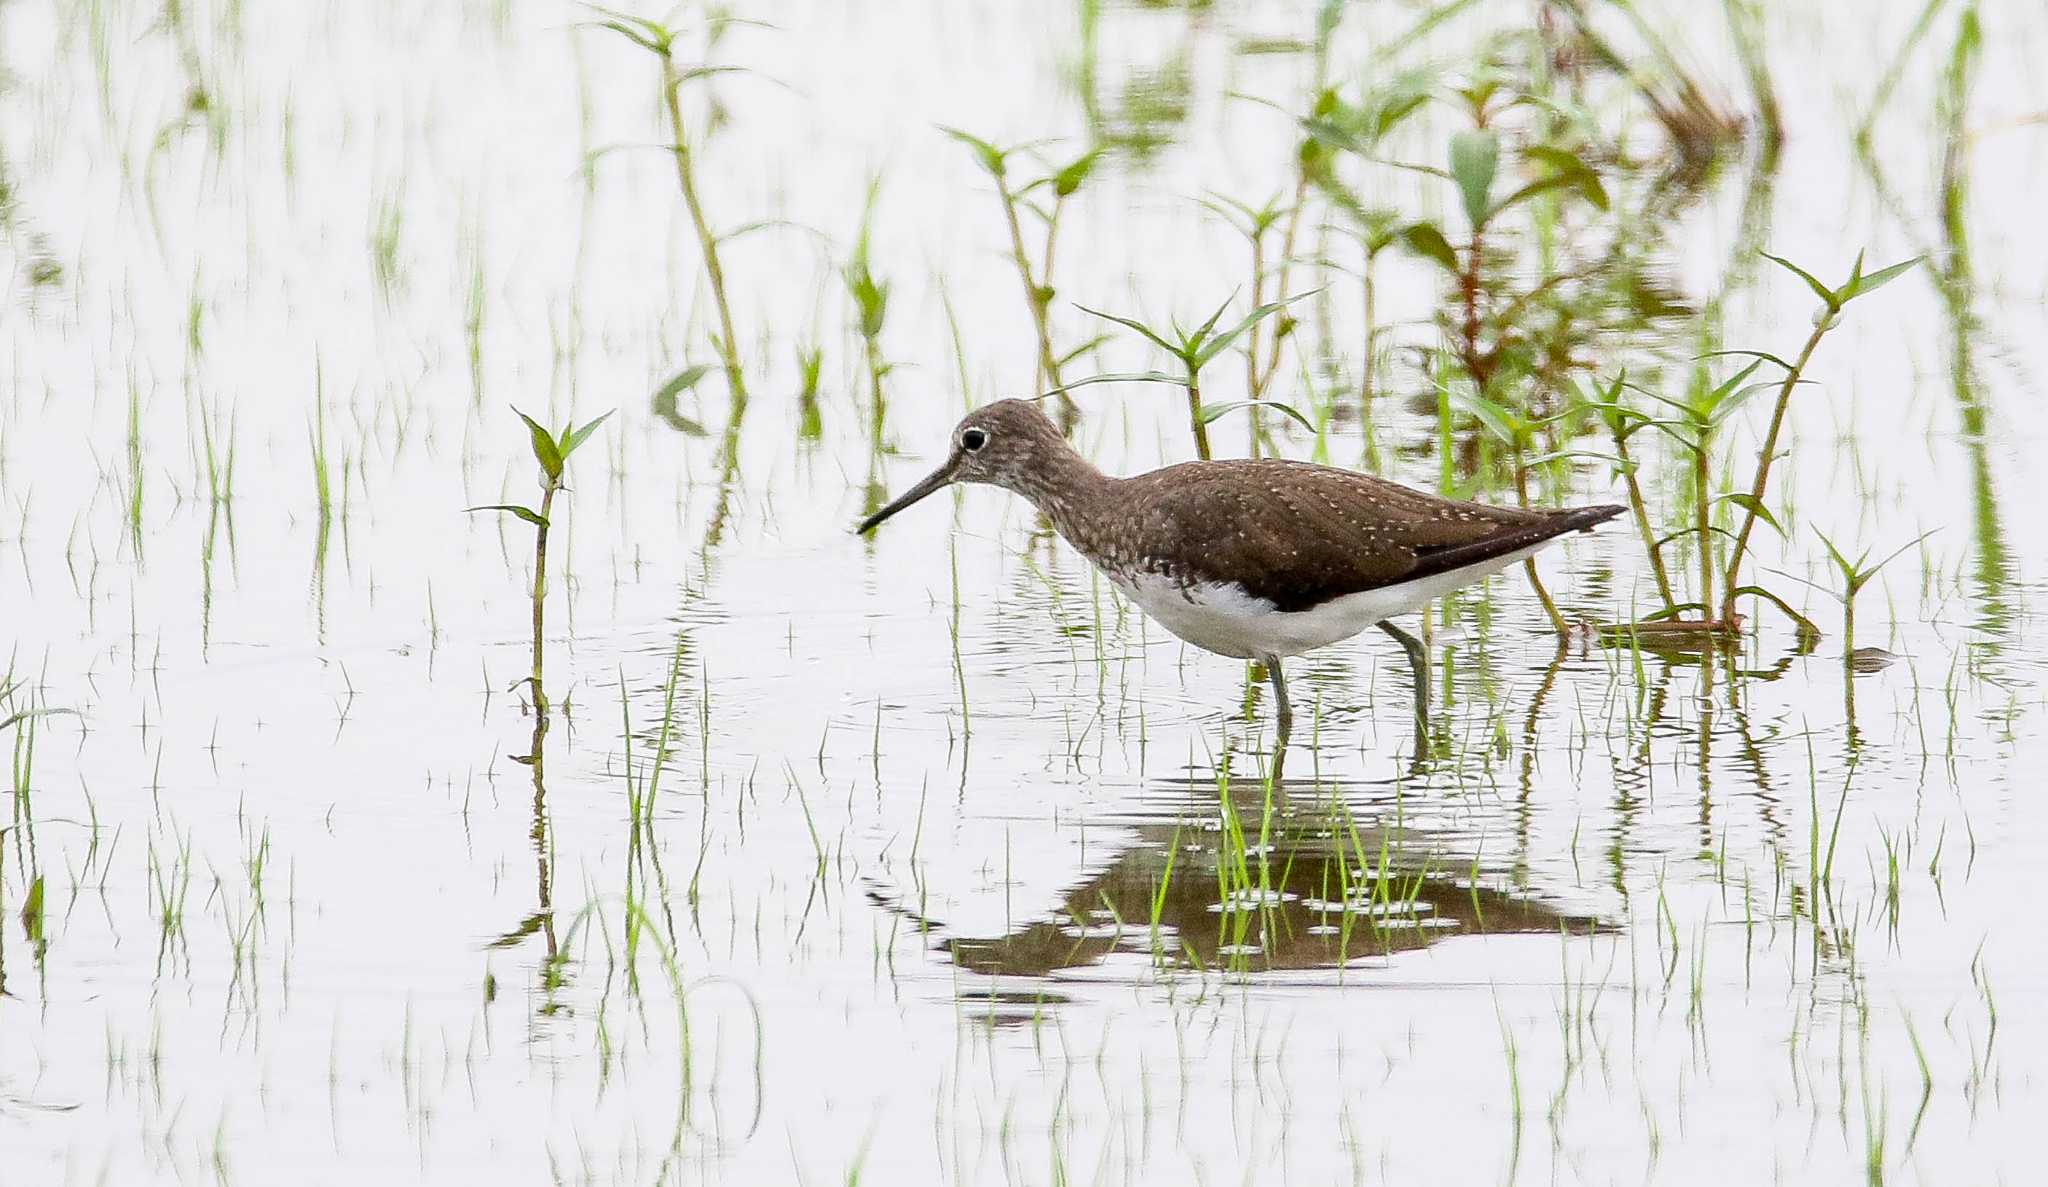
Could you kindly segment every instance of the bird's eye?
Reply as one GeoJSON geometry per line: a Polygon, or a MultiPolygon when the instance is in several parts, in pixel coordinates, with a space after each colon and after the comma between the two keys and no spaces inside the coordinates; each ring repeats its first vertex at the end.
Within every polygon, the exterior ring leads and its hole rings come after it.
{"type": "Polygon", "coordinates": [[[975,452],[981,450],[988,442],[988,433],[980,428],[969,428],[962,432],[960,440],[962,447],[969,452],[975,452]]]}

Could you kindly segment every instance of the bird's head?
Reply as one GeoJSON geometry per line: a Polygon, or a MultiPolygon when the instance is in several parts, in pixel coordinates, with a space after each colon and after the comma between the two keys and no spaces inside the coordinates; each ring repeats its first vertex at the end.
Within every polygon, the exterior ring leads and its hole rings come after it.
{"type": "Polygon", "coordinates": [[[887,519],[946,486],[957,482],[986,483],[1029,495],[1043,473],[1048,462],[1071,449],[1054,424],[1032,400],[1006,399],[978,408],[962,419],[952,431],[946,462],[900,496],[861,522],[854,531],[865,535],[887,519]]]}

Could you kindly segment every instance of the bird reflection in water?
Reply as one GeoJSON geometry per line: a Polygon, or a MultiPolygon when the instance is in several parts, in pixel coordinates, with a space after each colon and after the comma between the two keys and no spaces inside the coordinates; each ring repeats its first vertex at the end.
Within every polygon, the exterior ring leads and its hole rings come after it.
{"type": "Polygon", "coordinates": [[[1107,866],[1062,892],[1055,907],[997,937],[952,934],[944,920],[918,915],[915,900],[872,886],[868,894],[879,906],[913,921],[961,969],[997,978],[1036,977],[1127,961],[1133,974],[1153,967],[1244,974],[1327,970],[1370,963],[1454,937],[1532,933],[1585,935],[1612,930],[1597,915],[1568,912],[1527,894],[1505,891],[1480,856],[1479,831],[1436,832],[1401,818],[1396,804],[1348,807],[1329,783],[1280,785],[1273,794],[1269,821],[1263,784],[1234,785],[1227,806],[1214,783],[1179,781],[1160,785],[1146,815],[1116,819],[1126,845],[1107,866]]]}

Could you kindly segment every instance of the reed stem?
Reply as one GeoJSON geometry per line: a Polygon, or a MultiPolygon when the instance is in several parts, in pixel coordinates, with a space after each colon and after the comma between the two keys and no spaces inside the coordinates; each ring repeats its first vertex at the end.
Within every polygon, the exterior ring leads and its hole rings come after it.
{"type": "Polygon", "coordinates": [[[544,601],[546,594],[549,517],[558,484],[551,479],[544,483],[539,512],[540,522],[535,525],[535,564],[531,598],[532,612],[532,639],[530,683],[537,717],[545,719],[549,706],[543,687],[544,665],[544,601]]]}
{"type": "Polygon", "coordinates": [[[672,148],[680,187],[700,248],[720,325],[720,337],[717,345],[733,397],[743,402],[746,395],[736,333],[727,295],[724,273],[718,250],[718,240],[708,224],[697,189],[680,99],[681,78],[676,72],[673,57],[663,53],[664,98],[673,136],[672,148]]]}
{"type": "MultiPolygon", "coordinates": [[[[1791,396],[1820,341],[1839,315],[1839,308],[1829,308],[1824,311],[1780,386],[1769,427],[1760,451],[1747,507],[1724,573],[1724,598],[1721,617],[1725,624],[1733,625],[1735,602],[1741,588],[1739,577],[1750,539],[1759,517],[1757,508],[1762,506],[1791,396]]],[[[1702,589],[1703,605],[1711,605],[1702,589]]]]}

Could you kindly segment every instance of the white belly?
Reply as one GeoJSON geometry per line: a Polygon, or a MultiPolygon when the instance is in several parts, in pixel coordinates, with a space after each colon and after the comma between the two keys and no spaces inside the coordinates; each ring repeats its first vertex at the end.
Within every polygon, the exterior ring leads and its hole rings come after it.
{"type": "Polygon", "coordinates": [[[1432,601],[1531,556],[1551,540],[1485,563],[1381,588],[1343,596],[1304,611],[1280,613],[1268,599],[1252,597],[1235,583],[1203,583],[1184,586],[1162,575],[1105,573],[1114,585],[1158,623],[1183,640],[1209,651],[1236,658],[1289,657],[1345,640],[1385,619],[1419,610],[1432,601]]]}

